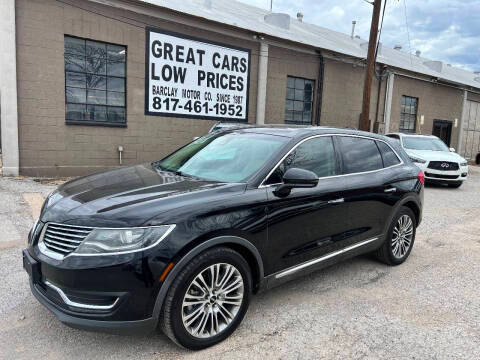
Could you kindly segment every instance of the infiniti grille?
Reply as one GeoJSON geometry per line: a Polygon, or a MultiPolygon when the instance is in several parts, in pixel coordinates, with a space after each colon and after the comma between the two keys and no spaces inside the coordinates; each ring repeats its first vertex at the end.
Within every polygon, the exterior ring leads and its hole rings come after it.
{"type": "Polygon", "coordinates": [[[66,255],[74,251],[79,245],[93,229],[93,228],[52,223],[47,223],[43,237],[43,241],[47,249],[62,255],[66,255]]]}
{"type": "Polygon", "coordinates": [[[453,162],[439,161],[430,161],[428,165],[428,168],[437,170],[450,171],[454,170],[454,171],[459,169],[459,167],[458,163],[453,162]]]}

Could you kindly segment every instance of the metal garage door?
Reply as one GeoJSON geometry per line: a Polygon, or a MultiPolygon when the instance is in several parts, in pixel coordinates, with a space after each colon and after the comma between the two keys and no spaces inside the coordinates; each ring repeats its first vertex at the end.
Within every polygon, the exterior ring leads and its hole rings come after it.
{"type": "Polygon", "coordinates": [[[462,155],[468,160],[474,160],[480,151],[480,102],[478,102],[467,100],[466,103],[466,114],[465,121],[463,125],[463,130],[464,130],[462,142],[462,155]]]}

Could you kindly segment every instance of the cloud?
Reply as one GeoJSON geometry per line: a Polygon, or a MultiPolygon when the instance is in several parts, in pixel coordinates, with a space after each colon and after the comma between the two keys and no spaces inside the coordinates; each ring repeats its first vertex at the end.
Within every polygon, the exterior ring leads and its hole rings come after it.
{"type": "MultiPolygon", "coordinates": [[[[415,53],[419,49],[424,57],[441,61],[473,71],[480,70],[480,0],[405,0],[407,10],[405,18],[404,0],[387,0],[384,22],[381,38],[383,44],[392,47],[397,44],[402,45],[404,51],[415,53]],[[408,18],[408,31],[405,23],[408,18]]],[[[371,18],[372,6],[363,0],[273,0],[273,11],[289,13],[294,18],[299,11],[304,14],[304,21],[334,30],[349,34],[352,20],[356,20],[357,24],[355,33],[368,40],[371,18]]],[[[239,0],[249,4],[266,9],[270,8],[270,0],[239,0]]]]}

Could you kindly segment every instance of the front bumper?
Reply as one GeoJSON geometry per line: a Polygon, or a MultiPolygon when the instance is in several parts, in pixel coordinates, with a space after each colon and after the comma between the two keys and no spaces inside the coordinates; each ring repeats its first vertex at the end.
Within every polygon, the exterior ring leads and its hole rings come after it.
{"type": "Polygon", "coordinates": [[[145,284],[140,274],[130,271],[136,262],[111,267],[79,270],[63,269],[33,257],[29,250],[23,250],[24,269],[29,273],[31,291],[35,297],[63,323],[74,328],[114,333],[150,332],[156,328],[157,319],[153,314],[153,307],[158,289],[151,284],[145,284]],[[86,283],[90,285],[81,285],[86,283]]]}
{"type": "Polygon", "coordinates": [[[153,331],[157,325],[157,321],[153,317],[141,320],[131,321],[102,321],[82,318],[70,315],[61,310],[58,306],[39,291],[38,286],[30,278],[30,283],[31,291],[38,301],[54,314],[61,322],[70,327],[83,330],[96,331],[118,334],[135,333],[148,333],[153,331]]]}
{"type": "Polygon", "coordinates": [[[415,163],[424,173],[426,180],[430,182],[449,183],[457,183],[461,181],[465,181],[468,176],[468,166],[459,166],[459,169],[451,171],[447,170],[445,171],[428,168],[428,162],[424,164],[415,163]]]}

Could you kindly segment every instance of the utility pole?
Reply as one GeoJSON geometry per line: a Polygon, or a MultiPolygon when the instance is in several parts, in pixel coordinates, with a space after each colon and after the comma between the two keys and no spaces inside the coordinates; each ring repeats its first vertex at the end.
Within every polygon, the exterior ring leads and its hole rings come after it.
{"type": "Polygon", "coordinates": [[[382,1],[383,0],[373,0],[373,9],[371,25],[369,38],[367,58],[367,62],[364,85],[362,111],[360,125],[360,129],[366,131],[370,131],[370,121],[369,117],[370,111],[370,102],[371,88],[375,64],[375,56],[378,32],[379,19],[382,1]]]}

